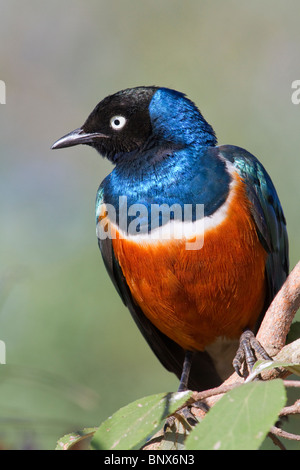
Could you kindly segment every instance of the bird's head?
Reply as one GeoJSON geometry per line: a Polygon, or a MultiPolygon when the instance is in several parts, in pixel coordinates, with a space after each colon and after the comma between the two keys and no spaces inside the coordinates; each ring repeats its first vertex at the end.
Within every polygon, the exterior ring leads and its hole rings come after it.
{"type": "Polygon", "coordinates": [[[213,129],[205,120],[198,109],[185,95],[174,90],[149,86],[122,90],[103,99],[94,109],[82,126],[61,138],[53,145],[52,149],[68,147],[80,144],[86,144],[93,147],[116,164],[126,154],[147,149],[156,146],[160,146],[168,148],[183,148],[190,145],[203,146],[216,146],[216,138],[213,129]]]}

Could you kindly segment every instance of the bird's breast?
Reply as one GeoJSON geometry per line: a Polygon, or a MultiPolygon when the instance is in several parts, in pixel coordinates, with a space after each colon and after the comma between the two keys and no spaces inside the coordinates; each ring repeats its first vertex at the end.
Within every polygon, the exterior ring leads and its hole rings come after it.
{"type": "Polygon", "coordinates": [[[98,229],[102,230],[101,235],[109,234],[112,238],[113,249],[135,301],[154,325],[165,334],[185,349],[194,350],[202,350],[219,337],[237,338],[246,327],[252,328],[263,308],[265,299],[265,264],[267,255],[259,240],[244,185],[240,177],[235,173],[228,197],[223,205],[209,217],[203,217],[194,222],[170,221],[165,233],[135,234],[124,233],[116,223],[107,217],[107,207],[103,204],[98,216],[98,229]]]}

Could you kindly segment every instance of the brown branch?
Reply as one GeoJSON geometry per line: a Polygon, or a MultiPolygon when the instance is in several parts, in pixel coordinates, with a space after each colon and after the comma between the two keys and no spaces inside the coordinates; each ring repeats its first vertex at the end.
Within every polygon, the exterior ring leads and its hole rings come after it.
{"type": "Polygon", "coordinates": [[[278,436],[276,436],[270,432],[269,431],[268,436],[272,441],[273,441],[274,445],[278,446],[280,449],[281,450],[287,450],[286,448],[277,437],[278,436]]]}
{"type": "MultiPolygon", "coordinates": [[[[233,382],[228,384],[225,381],[221,386],[217,387],[200,392],[194,392],[187,402],[179,408],[179,410],[187,406],[189,406],[196,402],[200,401],[204,401],[211,406],[216,401],[223,395],[229,391],[243,384],[243,378],[240,383],[240,381],[233,382]],[[215,400],[212,402],[207,399],[215,397],[215,400]]],[[[300,388],[300,381],[294,380],[284,380],[283,382],[286,387],[293,387],[300,388]]],[[[277,370],[277,374],[284,373],[277,370]]],[[[298,407],[300,406],[298,403],[298,407]]]]}
{"type": "Polygon", "coordinates": [[[300,388],[300,381],[294,380],[284,380],[283,382],[286,388],[287,387],[295,387],[300,388]]]}
{"type": "Polygon", "coordinates": [[[300,400],[298,400],[293,404],[295,405],[288,406],[283,408],[280,413],[280,417],[287,416],[291,415],[300,414],[300,400]]]}
{"type": "Polygon", "coordinates": [[[225,384],[225,381],[223,384],[218,387],[204,391],[200,392],[193,392],[193,393],[188,402],[188,404],[190,404],[197,401],[201,401],[211,397],[216,396],[222,395],[231,390],[242,384],[237,382],[229,384],[225,384]]]}
{"type": "Polygon", "coordinates": [[[269,353],[273,357],[282,349],[286,342],[286,338],[295,315],[300,306],[300,262],[299,262],[292,271],[276,296],[272,302],[265,315],[256,338],[262,343],[264,347],[269,353]]]}
{"type": "Polygon", "coordinates": [[[270,433],[271,433],[277,436],[291,440],[300,441],[300,436],[295,434],[289,433],[277,427],[273,426],[272,428],[271,426],[270,433]]]}

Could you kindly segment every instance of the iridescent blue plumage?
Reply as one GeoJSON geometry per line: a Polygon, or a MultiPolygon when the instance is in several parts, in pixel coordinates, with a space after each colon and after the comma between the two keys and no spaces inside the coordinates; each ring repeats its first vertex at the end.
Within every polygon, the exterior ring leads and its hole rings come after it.
{"type": "Polygon", "coordinates": [[[174,90],[164,88],[160,88],[154,95],[149,106],[149,113],[154,132],[156,136],[161,136],[162,142],[170,142],[184,147],[191,146],[196,149],[205,146],[216,146],[217,140],[213,128],[209,125],[193,102],[187,99],[185,95],[174,90]]]}
{"type": "MultiPolygon", "coordinates": [[[[102,202],[113,205],[116,209],[118,216],[119,208],[119,196],[126,196],[128,208],[134,204],[143,204],[147,209],[149,216],[149,225],[146,230],[150,232],[151,206],[155,204],[171,206],[178,203],[183,209],[185,204],[191,204],[193,208],[193,221],[196,217],[196,204],[204,204],[204,216],[210,216],[225,202],[228,195],[231,178],[225,168],[225,162],[219,158],[218,153],[215,149],[209,149],[199,147],[172,151],[168,150],[168,156],[153,163],[149,157],[147,164],[139,165],[134,161],[130,166],[127,161],[119,164],[102,183],[99,190],[104,195],[102,202]]],[[[140,159],[147,160],[147,153],[151,151],[152,156],[157,154],[154,148],[138,155],[140,159]]],[[[128,223],[132,220],[129,216],[128,223]]]]}

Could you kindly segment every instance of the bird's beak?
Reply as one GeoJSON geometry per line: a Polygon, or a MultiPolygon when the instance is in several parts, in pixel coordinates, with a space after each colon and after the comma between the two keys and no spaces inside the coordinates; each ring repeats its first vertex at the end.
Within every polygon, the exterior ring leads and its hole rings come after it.
{"type": "Polygon", "coordinates": [[[78,128],[62,137],[53,144],[51,148],[53,149],[57,149],[74,146],[80,144],[87,144],[95,142],[98,139],[107,138],[109,137],[105,135],[100,133],[86,133],[82,128],[78,128]]]}

